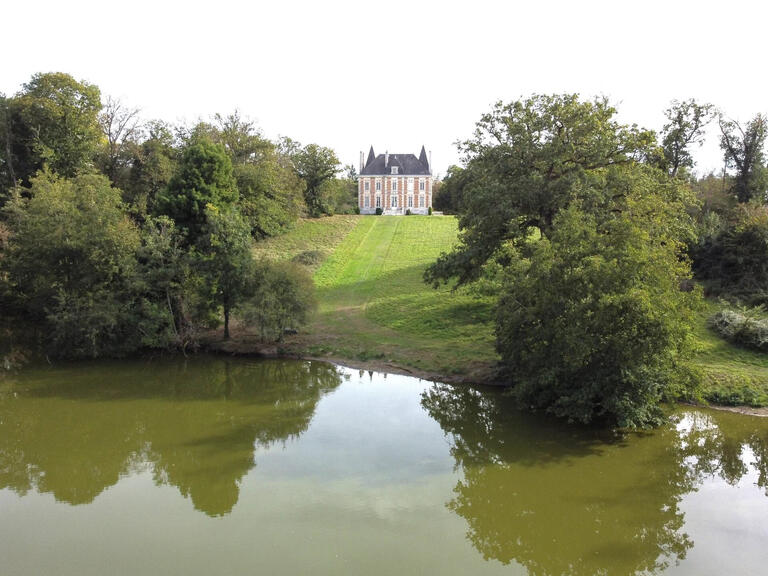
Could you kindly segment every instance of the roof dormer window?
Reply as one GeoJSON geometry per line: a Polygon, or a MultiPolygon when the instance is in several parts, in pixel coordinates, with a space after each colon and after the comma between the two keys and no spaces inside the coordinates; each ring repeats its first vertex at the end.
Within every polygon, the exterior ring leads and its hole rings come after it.
{"type": "Polygon", "coordinates": [[[398,174],[398,167],[396,166],[392,166],[391,169],[391,174],[396,175],[398,174]]]}

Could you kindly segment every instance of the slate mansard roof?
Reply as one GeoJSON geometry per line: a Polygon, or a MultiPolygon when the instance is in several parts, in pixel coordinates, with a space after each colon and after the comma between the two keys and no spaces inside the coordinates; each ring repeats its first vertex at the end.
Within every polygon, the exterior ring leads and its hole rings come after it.
{"type": "Polygon", "coordinates": [[[398,168],[397,175],[430,175],[431,172],[425,148],[422,146],[421,152],[418,158],[413,154],[383,154],[375,155],[372,147],[371,147],[364,166],[359,175],[391,175],[393,166],[398,168]]]}

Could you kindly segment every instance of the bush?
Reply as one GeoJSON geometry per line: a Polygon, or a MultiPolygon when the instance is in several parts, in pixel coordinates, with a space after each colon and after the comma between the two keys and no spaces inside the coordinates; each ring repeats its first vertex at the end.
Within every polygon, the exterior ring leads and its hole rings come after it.
{"type": "Polygon", "coordinates": [[[405,215],[407,216],[412,214],[411,210],[409,209],[407,209],[405,215]]]}
{"type": "Polygon", "coordinates": [[[325,258],[325,255],[321,252],[317,250],[307,250],[309,251],[304,251],[298,254],[292,258],[292,262],[306,266],[315,266],[321,264],[325,258]]]}
{"type": "Polygon", "coordinates": [[[430,217],[433,213],[433,209],[431,205],[428,209],[428,215],[430,215],[430,217]]]}
{"type": "Polygon", "coordinates": [[[768,318],[763,317],[764,311],[761,306],[756,308],[736,310],[732,309],[722,309],[709,318],[709,325],[723,338],[738,345],[768,352],[768,318]]]}
{"type": "Polygon", "coordinates": [[[648,241],[646,231],[634,214],[642,210],[628,210],[621,216],[602,222],[571,207],[557,216],[552,237],[531,243],[523,256],[511,261],[497,316],[497,347],[513,387],[511,392],[523,407],[544,410],[566,419],[586,423],[598,418],[625,427],[639,427],[657,424],[663,416],[657,404],[664,398],[692,394],[697,376],[686,367],[685,357],[690,351],[690,326],[693,319],[692,307],[699,293],[679,291],[680,279],[687,276],[687,263],[679,258],[679,246],[667,238],[665,243],[648,241]]]}
{"type": "Polygon", "coordinates": [[[239,307],[239,315],[247,325],[257,327],[262,340],[272,342],[281,341],[286,331],[295,330],[304,324],[315,305],[314,284],[311,275],[303,268],[292,263],[275,263],[263,261],[256,264],[248,296],[239,307]]]}
{"type": "Polygon", "coordinates": [[[136,255],[140,242],[139,230],[124,212],[119,191],[111,187],[107,177],[88,174],[69,179],[59,178],[47,172],[42,172],[32,180],[28,199],[14,198],[8,207],[13,225],[0,265],[0,276],[8,279],[3,305],[4,314],[19,316],[21,322],[41,327],[50,353],[57,356],[84,357],[125,354],[139,347],[140,339],[136,326],[138,319],[135,313],[136,255]]]}
{"type": "Polygon", "coordinates": [[[375,213],[377,215],[382,215],[383,213],[383,211],[381,207],[377,207],[375,213]]]}

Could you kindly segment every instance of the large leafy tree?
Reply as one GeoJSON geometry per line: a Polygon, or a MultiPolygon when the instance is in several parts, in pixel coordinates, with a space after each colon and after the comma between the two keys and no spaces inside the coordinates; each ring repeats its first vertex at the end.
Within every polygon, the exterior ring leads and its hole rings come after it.
{"type": "Polygon", "coordinates": [[[252,271],[252,258],[250,229],[234,206],[221,209],[209,204],[206,210],[206,234],[199,239],[198,245],[201,261],[201,267],[206,279],[205,285],[210,292],[212,304],[223,311],[225,340],[230,337],[230,320],[231,312],[246,292],[252,271]]]}
{"type": "Polygon", "coordinates": [[[276,235],[297,219],[303,207],[303,183],[294,170],[289,158],[280,153],[276,146],[262,135],[253,121],[242,118],[236,111],[226,116],[216,115],[214,124],[201,124],[193,132],[204,132],[208,138],[224,146],[233,164],[233,172],[239,192],[239,205],[242,215],[251,227],[252,234],[256,239],[276,235]]]}
{"type": "Polygon", "coordinates": [[[506,244],[523,242],[535,231],[546,237],[552,233],[554,220],[558,212],[578,199],[588,211],[608,206],[611,199],[604,187],[595,186],[604,176],[601,168],[630,163],[647,155],[654,142],[653,133],[618,124],[614,118],[616,111],[605,99],[582,101],[575,95],[537,95],[507,104],[499,103],[479,121],[473,138],[460,144],[467,167],[454,175],[461,178],[462,210],[459,225],[461,231],[459,244],[452,253],[443,255],[427,270],[426,279],[434,284],[456,277],[460,283],[472,281],[480,275],[484,264],[506,244]]]}
{"type": "Polygon", "coordinates": [[[335,153],[332,149],[314,144],[309,144],[293,154],[294,165],[298,174],[305,182],[304,196],[308,211],[311,216],[318,216],[329,213],[329,204],[327,182],[333,179],[340,170],[340,163],[335,153]]]}
{"type": "Polygon", "coordinates": [[[753,198],[760,197],[765,194],[768,183],[768,173],[765,166],[765,145],[768,127],[766,124],[768,120],[764,115],[758,114],[743,127],[738,121],[720,118],[721,144],[726,165],[736,170],[732,191],[740,202],[747,202],[753,198]]]}
{"type": "Polygon", "coordinates": [[[187,146],[182,155],[178,169],[170,181],[166,189],[161,192],[158,201],[158,212],[170,216],[187,235],[188,242],[192,245],[204,231],[207,219],[206,212],[208,206],[223,208],[233,204],[238,198],[236,182],[233,176],[232,163],[223,146],[203,138],[187,146]]]}
{"type": "Polygon", "coordinates": [[[690,276],[689,264],[683,256],[684,241],[692,238],[693,228],[687,209],[692,202],[689,188],[646,162],[657,148],[652,133],[617,123],[614,109],[603,99],[582,102],[577,96],[537,96],[507,105],[500,104],[479,122],[474,138],[462,144],[466,166],[453,174],[460,199],[460,243],[452,253],[444,255],[426,271],[425,279],[435,284],[455,278],[462,284],[481,277],[491,261],[501,283],[496,332],[498,349],[507,376],[521,404],[585,423],[599,417],[628,427],[653,424],[658,418],[657,401],[665,394],[672,394],[683,379],[691,310],[697,295],[679,291],[680,282],[690,276]]]}
{"type": "Polygon", "coordinates": [[[64,177],[71,177],[91,166],[101,138],[101,131],[99,123],[99,112],[101,108],[99,88],[86,82],[79,82],[69,75],[62,73],[35,74],[10,103],[11,118],[10,145],[15,176],[26,185],[37,171],[45,166],[64,177]]]}
{"type": "Polygon", "coordinates": [[[668,123],[662,128],[662,146],[667,170],[672,177],[676,176],[681,169],[689,169],[693,167],[694,163],[690,148],[695,145],[702,146],[704,139],[704,130],[714,117],[715,111],[711,104],[699,104],[693,99],[682,101],[674,100],[665,112],[668,123]]]}
{"type": "Polygon", "coordinates": [[[128,150],[130,169],[128,176],[122,187],[124,197],[134,213],[138,215],[150,214],[156,211],[158,200],[161,193],[168,185],[171,179],[177,170],[180,155],[171,126],[163,122],[155,121],[147,124],[144,129],[144,139],[139,143],[129,143],[128,150]]]}
{"type": "Polygon", "coordinates": [[[23,321],[46,328],[45,335],[57,356],[93,356],[131,351],[139,344],[135,324],[133,291],[136,269],[136,252],[140,243],[138,230],[124,212],[119,192],[103,176],[90,174],[63,179],[46,171],[31,180],[28,200],[18,196],[9,203],[7,221],[13,233],[0,262],[8,285],[7,313],[13,313],[23,321]]]}
{"type": "Polygon", "coordinates": [[[513,386],[512,392],[523,405],[581,422],[602,418],[621,426],[648,426],[659,422],[661,414],[657,403],[664,397],[688,392],[685,385],[693,381],[684,363],[690,349],[690,329],[698,293],[680,290],[680,281],[690,277],[690,267],[685,257],[682,230],[686,220],[685,190],[666,180],[666,176],[646,166],[611,168],[606,175],[607,192],[622,196],[609,212],[591,213],[576,202],[556,215],[551,236],[527,243],[508,270],[507,281],[498,309],[497,346],[513,386]]]}

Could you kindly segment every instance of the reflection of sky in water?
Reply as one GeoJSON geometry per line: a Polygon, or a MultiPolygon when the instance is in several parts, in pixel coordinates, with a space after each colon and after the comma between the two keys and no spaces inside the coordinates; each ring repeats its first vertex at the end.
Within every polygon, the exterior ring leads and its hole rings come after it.
{"type": "MultiPolygon", "coordinates": [[[[277,391],[272,383],[259,393],[247,392],[254,364],[229,363],[227,378],[218,379],[222,360],[211,360],[192,371],[212,374],[198,385],[206,394],[170,405],[166,393],[157,408],[146,385],[130,400],[102,402],[70,392],[64,397],[43,394],[24,405],[30,412],[3,419],[0,393],[0,425],[35,423],[35,417],[64,418],[50,429],[63,431],[90,410],[111,410],[113,426],[126,425],[128,432],[111,436],[91,454],[83,453],[109,419],[101,419],[85,433],[59,439],[60,459],[41,451],[33,464],[23,462],[36,451],[0,438],[0,478],[19,478],[31,464],[47,491],[0,489],[0,574],[209,574],[213,573],[326,574],[526,574],[576,573],[628,574],[659,561],[659,550],[682,550],[679,566],[671,559],[668,574],[760,574],[768,563],[766,551],[768,507],[762,473],[768,439],[768,422],[735,415],[692,410],[680,410],[678,423],[665,430],[619,438],[512,413],[497,392],[437,386],[411,378],[344,371],[319,389],[305,389],[308,368],[304,362],[290,393],[277,391]],[[133,442],[115,476],[87,470],[72,471],[89,486],[72,504],[66,503],[72,487],[56,485],[65,477],[67,458],[93,465],[122,442],[133,442]],[[54,477],[46,476],[45,465],[53,465],[54,477]],[[587,534],[597,526],[604,534],[587,534]]],[[[283,363],[280,374],[290,373],[289,364],[283,363]]]]}
{"type": "Polygon", "coordinates": [[[355,371],[355,377],[327,397],[316,408],[310,431],[291,444],[289,450],[257,449],[255,457],[258,464],[253,474],[261,478],[274,479],[289,477],[311,477],[327,480],[342,478],[364,478],[366,483],[385,484],[393,482],[412,482],[425,475],[450,473],[454,466],[447,449],[447,443],[437,422],[426,417],[418,401],[420,393],[429,387],[430,383],[391,374],[385,380],[382,375],[374,374],[372,378],[366,373],[360,379],[355,371]],[[350,462],[355,462],[352,471],[350,462]]]}

